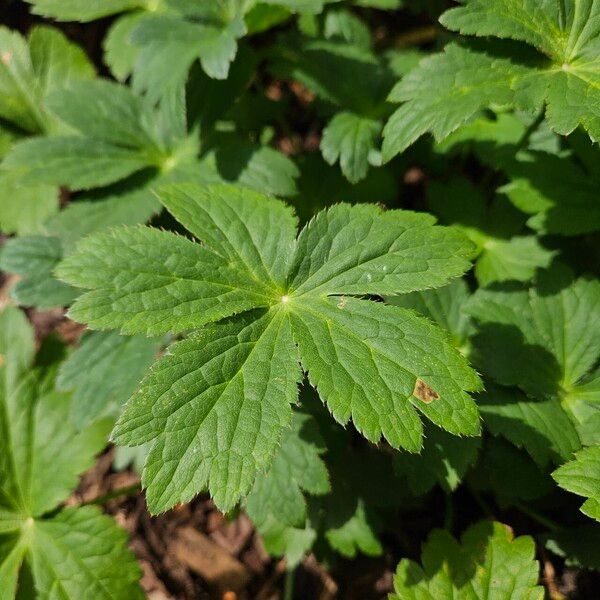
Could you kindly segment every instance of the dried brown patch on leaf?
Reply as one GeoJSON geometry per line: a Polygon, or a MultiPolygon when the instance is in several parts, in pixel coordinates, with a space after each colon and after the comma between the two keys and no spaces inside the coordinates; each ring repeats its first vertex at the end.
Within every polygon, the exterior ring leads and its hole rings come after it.
{"type": "Polygon", "coordinates": [[[425,403],[428,404],[435,400],[439,398],[439,394],[430,386],[421,379],[417,378],[413,392],[414,396],[425,403]]]}

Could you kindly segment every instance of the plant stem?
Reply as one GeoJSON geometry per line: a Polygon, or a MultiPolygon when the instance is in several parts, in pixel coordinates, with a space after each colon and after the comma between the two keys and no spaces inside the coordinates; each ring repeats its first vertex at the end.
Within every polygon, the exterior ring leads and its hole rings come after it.
{"type": "Polygon", "coordinates": [[[551,519],[541,514],[535,510],[517,501],[514,505],[518,510],[549,530],[554,531],[561,529],[561,527],[558,523],[551,519]]]}
{"type": "Polygon", "coordinates": [[[121,496],[133,494],[141,491],[141,484],[138,484],[116,489],[109,492],[103,495],[83,503],[82,504],[83,506],[90,505],[100,505],[105,503],[110,500],[121,496]]]}
{"type": "Polygon", "coordinates": [[[294,591],[294,587],[295,569],[286,569],[285,577],[284,582],[284,591],[283,600],[293,600],[294,591]]]}

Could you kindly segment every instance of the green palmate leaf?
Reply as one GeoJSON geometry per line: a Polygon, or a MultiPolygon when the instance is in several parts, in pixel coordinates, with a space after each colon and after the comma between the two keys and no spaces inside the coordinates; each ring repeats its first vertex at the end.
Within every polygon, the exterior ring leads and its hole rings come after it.
{"type": "Polygon", "coordinates": [[[594,446],[582,450],[575,454],[575,459],[559,467],[552,475],[559,486],[575,494],[587,498],[581,508],[582,513],[600,522],[600,446],[594,446]]]}
{"type": "Polygon", "coordinates": [[[319,215],[296,237],[296,220],[291,210],[278,201],[235,186],[173,185],[159,192],[165,207],[205,245],[150,228],[120,229],[88,237],[59,267],[58,276],[89,290],[72,307],[70,315],[94,328],[121,328],[123,332],[154,334],[203,328],[178,344],[157,364],[128,404],[113,434],[117,443],[135,445],[155,440],[143,475],[152,511],[164,510],[208,487],[220,508],[229,509],[251,489],[256,473],[268,467],[296,401],[301,362],[335,418],[343,424],[351,420],[373,442],[384,436],[393,445],[418,451],[421,445],[421,425],[417,410],[452,433],[474,435],[480,431],[476,407],[467,392],[480,389],[479,379],[441,331],[410,311],[373,302],[331,295],[397,293],[439,285],[467,269],[471,245],[457,232],[434,226],[431,218],[402,211],[383,212],[376,207],[339,205],[319,215]]]}
{"type": "Polygon", "coordinates": [[[390,596],[390,600],[436,600],[440,598],[455,598],[469,600],[538,600],[544,599],[544,588],[537,585],[539,566],[535,558],[535,545],[532,537],[522,536],[514,539],[510,529],[501,523],[484,521],[473,526],[462,535],[460,545],[447,531],[435,530],[423,546],[422,567],[411,560],[404,559],[399,563],[394,580],[395,593],[390,596]]]}
{"type": "Polygon", "coordinates": [[[326,467],[320,457],[325,449],[313,419],[307,415],[295,412],[292,422],[292,429],[283,436],[282,444],[266,474],[258,476],[251,491],[246,500],[246,511],[259,531],[264,537],[267,550],[275,554],[282,554],[296,561],[304,554],[306,542],[312,543],[314,536],[305,526],[307,514],[306,502],[303,493],[318,496],[331,491],[326,467]],[[302,551],[297,552],[299,544],[302,551]]]}
{"type": "Polygon", "coordinates": [[[426,59],[397,85],[390,99],[405,103],[391,118],[384,131],[383,157],[386,161],[402,151],[423,133],[430,132],[440,141],[481,108],[496,104],[509,104],[528,109],[540,109],[546,104],[546,117],[554,132],[567,135],[581,125],[595,142],[600,138],[598,56],[600,25],[600,4],[595,0],[568,0],[563,3],[504,0],[492,3],[481,0],[461,0],[462,6],[448,10],[440,19],[443,25],[464,34],[489,35],[525,42],[539,50],[542,55],[535,60],[522,61],[522,48],[489,42],[461,48],[453,44],[447,46],[444,53],[426,59]],[[513,59],[506,58],[507,51],[513,59]]]}
{"type": "Polygon", "coordinates": [[[2,400],[3,459],[1,463],[0,501],[5,508],[34,517],[41,516],[66,499],[77,483],[77,475],[92,465],[94,456],[104,447],[111,424],[110,420],[97,421],[85,430],[79,431],[65,422],[71,405],[71,396],[52,390],[47,381],[31,372],[21,380],[2,400]]]}
{"type": "Polygon", "coordinates": [[[77,476],[93,464],[95,454],[104,448],[111,421],[97,421],[80,431],[69,424],[70,396],[53,390],[53,372],[28,371],[33,359],[33,333],[22,313],[10,307],[0,312],[0,377],[3,383],[0,390],[0,532],[3,536],[0,545],[0,568],[2,598],[15,598],[22,563],[26,561],[36,593],[41,598],[51,598],[57,593],[66,600],[75,600],[85,596],[109,600],[126,600],[143,597],[137,583],[140,573],[133,556],[126,548],[126,535],[115,526],[114,522],[92,507],[57,510],[57,506],[69,496],[77,484],[77,476]]]}
{"type": "Polygon", "coordinates": [[[438,142],[442,140],[464,123],[483,107],[493,104],[507,104],[513,101],[514,95],[509,84],[511,80],[523,77],[527,72],[526,68],[505,57],[493,55],[483,51],[475,51],[452,43],[445,47],[444,52],[424,58],[419,65],[401,80],[390,93],[389,101],[405,103],[390,117],[383,131],[384,140],[382,150],[383,160],[387,161],[404,150],[423,134],[430,131],[438,142]]]}
{"type": "Polygon", "coordinates": [[[558,400],[553,398],[542,400],[529,399],[517,390],[492,386],[478,398],[478,406],[482,414],[486,428],[495,435],[501,435],[517,446],[524,448],[542,468],[550,463],[559,464],[570,458],[581,445],[573,422],[558,400]]]}
{"type": "Polygon", "coordinates": [[[532,235],[523,235],[523,217],[502,198],[497,198],[488,207],[484,194],[466,179],[454,178],[445,184],[434,182],[428,186],[428,201],[433,211],[439,215],[443,222],[460,227],[478,247],[478,254],[475,269],[475,274],[480,285],[485,286],[497,281],[505,281],[509,280],[526,281],[533,277],[537,268],[548,267],[555,253],[543,247],[538,239],[532,235]]]}
{"type": "Polygon", "coordinates": [[[344,112],[336,115],[324,130],[321,142],[321,150],[326,161],[333,165],[339,160],[342,171],[351,183],[356,183],[366,176],[368,168],[370,155],[375,151],[376,141],[381,129],[381,125],[378,121],[361,117],[352,113],[344,112]]]}
{"type": "Polygon", "coordinates": [[[201,246],[181,237],[154,228],[121,228],[89,237],[79,244],[77,253],[64,261],[58,271],[60,278],[77,282],[78,286],[96,289],[83,295],[70,311],[70,317],[87,323],[95,329],[120,328],[123,333],[157,335],[171,331],[181,332],[257,306],[264,306],[268,300],[266,286],[250,274],[229,264],[227,260],[201,246]]]}
{"type": "Polygon", "coordinates": [[[21,169],[23,173],[20,181],[25,184],[46,184],[66,185],[75,190],[86,189],[108,185],[144,169],[153,168],[173,168],[177,160],[174,144],[163,145],[159,135],[160,117],[149,109],[147,104],[125,87],[108,81],[97,80],[77,84],[68,89],[56,92],[48,98],[48,105],[61,120],[82,134],[28,139],[16,145],[4,162],[4,167],[21,169]]]}
{"type": "Polygon", "coordinates": [[[93,332],[84,337],[79,347],[61,366],[57,381],[57,388],[63,391],[73,391],[72,411],[74,422],[80,426],[94,420],[102,414],[115,414],[131,394],[156,356],[158,348],[157,341],[140,336],[128,337],[120,336],[115,332],[93,332]]]}
{"type": "Polygon", "coordinates": [[[58,238],[52,237],[33,236],[10,239],[4,246],[0,254],[0,267],[8,272],[16,274],[22,277],[11,289],[10,294],[21,304],[27,306],[34,306],[44,309],[69,305],[77,295],[77,291],[70,286],[53,278],[53,270],[63,257],[62,247],[58,238]]]}
{"type": "Polygon", "coordinates": [[[79,79],[86,79],[94,76],[94,69],[82,49],[72,43],[60,31],[44,26],[33,27],[27,41],[18,33],[0,27],[0,117],[29,132],[38,133],[52,129],[55,125],[50,115],[45,111],[44,100],[49,93],[79,79]]]}
{"type": "Polygon", "coordinates": [[[468,285],[464,279],[456,279],[449,284],[440,288],[415,292],[388,298],[389,302],[394,305],[414,310],[431,319],[444,329],[452,336],[455,346],[465,352],[468,348],[468,337],[472,329],[471,321],[465,309],[466,304],[470,296],[468,285]]]}
{"type": "Polygon", "coordinates": [[[76,21],[85,22],[90,21],[121,12],[132,9],[145,7],[149,8],[160,5],[161,0],[25,0],[29,3],[33,5],[32,13],[56,19],[60,21],[76,21]]]}
{"type": "Polygon", "coordinates": [[[570,395],[576,396],[579,382],[594,366],[600,354],[599,327],[600,284],[596,280],[579,279],[573,282],[569,274],[558,268],[541,274],[535,287],[528,289],[479,289],[469,304],[469,311],[479,322],[478,332],[473,339],[483,368],[501,384],[518,386],[530,395],[539,398],[561,395],[568,407],[570,395]]]}
{"type": "Polygon", "coordinates": [[[477,411],[471,399],[463,390],[478,388],[477,375],[463,371],[464,360],[449,343],[442,331],[412,312],[393,307],[380,306],[351,298],[306,299],[290,314],[295,339],[299,347],[303,365],[313,386],[317,389],[335,418],[343,424],[350,419],[367,439],[377,443],[382,434],[393,447],[403,447],[414,452],[420,450],[422,442],[422,427],[417,410],[448,431],[457,434],[477,435],[479,431],[477,411]],[[397,397],[403,398],[404,402],[398,404],[397,397]]]}
{"type": "Polygon", "coordinates": [[[450,493],[457,488],[468,469],[476,461],[481,441],[477,438],[464,440],[450,435],[435,427],[431,426],[426,429],[424,448],[420,455],[411,455],[407,453],[400,453],[394,456],[394,464],[396,472],[400,475],[404,475],[412,492],[416,495],[423,495],[439,483],[446,493],[450,493]]]}
{"type": "Polygon", "coordinates": [[[75,600],[87,596],[104,600],[140,600],[145,596],[138,585],[140,571],[134,556],[128,549],[126,533],[117,527],[112,518],[102,515],[98,508],[89,506],[75,509],[65,509],[52,518],[35,521],[28,532],[28,521],[22,528],[22,536],[30,538],[27,559],[34,577],[36,589],[41,597],[52,597],[58,590],[64,600],[75,600]]]}
{"type": "Polygon", "coordinates": [[[447,27],[465,34],[490,35],[522,41],[532,45],[549,58],[551,62],[536,70],[526,81],[514,81],[513,86],[518,92],[529,95],[539,94],[547,104],[547,118],[554,130],[562,134],[569,134],[580,125],[587,130],[591,138],[597,141],[600,137],[600,118],[597,111],[600,104],[600,96],[598,92],[598,45],[600,29],[600,4],[595,0],[567,0],[562,5],[549,2],[540,6],[535,1],[519,2],[504,0],[492,4],[477,0],[465,0],[465,6],[455,8],[442,15],[441,22],[447,27]],[[527,90],[527,86],[540,89],[527,90]]]}

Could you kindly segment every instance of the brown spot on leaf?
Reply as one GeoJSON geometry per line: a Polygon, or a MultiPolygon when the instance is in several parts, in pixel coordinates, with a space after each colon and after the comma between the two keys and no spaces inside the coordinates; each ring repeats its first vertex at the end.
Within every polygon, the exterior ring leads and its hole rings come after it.
{"type": "Polygon", "coordinates": [[[439,394],[431,387],[422,380],[417,378],[414,389],[413,395],[425,403],[428,404],[435,400],[439,398],[439,394]]]}
{"type": "Polygon", "coordinates": [[[343,310],[347,302],[347,300],[345,296],[342,296],[340,299],[339,303],[337,305],[338,308],[343,310]]]}
{"type": "Polygon", "coordinates": [[[0,57],[3,64],[7,65],[10,63],[12,56],[12,52],[6,51],[1,53],[0,57]]]}
{"type": "Polygon", "coordinates": [[[1,368],[4,364],[5,360],[4,355],[0,355],[0,366],[1,368]]]}

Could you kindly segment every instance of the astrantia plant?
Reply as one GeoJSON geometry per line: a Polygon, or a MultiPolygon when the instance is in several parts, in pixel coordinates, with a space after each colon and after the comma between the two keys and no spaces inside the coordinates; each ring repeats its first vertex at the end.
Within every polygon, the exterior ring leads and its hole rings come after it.
{"type": "Polygon", "coordinates": [[[159,334],[199,330],[171,347],[166,357],[157,363],[126,407],[112,435],[118,444],[135,445],[155,440],[143,473],[150,510],[163,511],[208,488],[220,509],[231,509],[250,489],[257,472],[268,467],[297,399],[303,368],[337,422],[351,422],[367,439],[418,452],[422,444],[422,425],[419,412],[453,434],[478,435],[479,414],[468,392],[480,389],[480,381],[442,331],[414,313],[356,296],[401,293],[439,285],[466,270],[472,246],[460,233],[434,225],[433,219],[410,212],[382,211],[376,207],[339,205],[319,214],[297,235],[297,223],[292,211],[277,200],[237,187],[180,185],[160,189],[159,196],[165,207],[204,245],[151,228],[118,229],[88,237],[58,268],[58,277],[88,290],[71,307],[70,317],[98,329],[119,328],[124,333],[159,334]]]}
{"type": "Polygon", "coordinates": [[[6,0],[0,22],[0,599],[128,600],[156,595],[175,598],[276,596],[281,586],[287,599],[335,595],[396,600],[504,600],[553,598],[597,589],[600,566],[600,203],[600,0],[6,0]],[[111,514],[130,533],[134,557],[111,514]]]}

